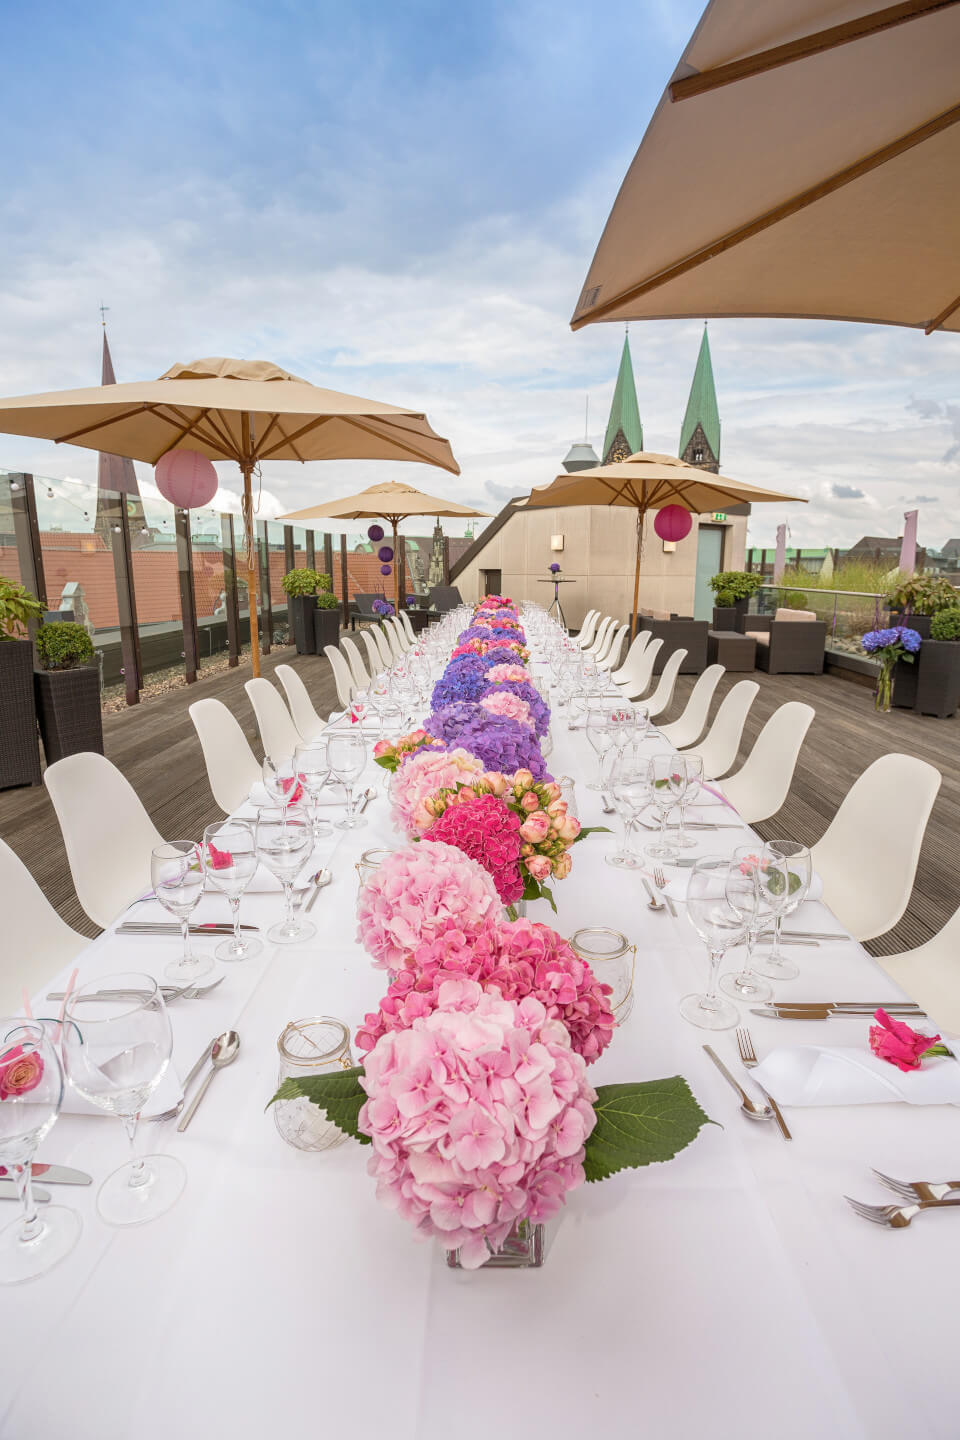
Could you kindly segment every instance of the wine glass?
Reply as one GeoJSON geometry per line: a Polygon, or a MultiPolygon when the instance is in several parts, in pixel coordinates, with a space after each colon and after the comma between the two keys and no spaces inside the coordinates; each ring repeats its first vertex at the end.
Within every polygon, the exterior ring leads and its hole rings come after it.
{"type": "MultiPolygon", "coordinates": [[[[774,940],[770,952],[753,965],[757,973],[773,979],[787,980],[796,978],[800,973],[796,964],[783,953],[781,947],[781,931],[783,919],[795,911],[807,896],[813,873],[812,857],[808,848],[791,840],[773,840],[764,846],[764,858],[767,852],[785,861],[787,883],[774,919],[774,940]]],[[[771,884],[776,885],[776,880],[772,879],[771,884]]]]}
{"type": "Polygon", "coordinates": [[[265,755],[261,770],[263,783],[268,796],[274,805],[286,809],[289,805],[298,803],[300,798],[297,794],[299,779],[293,755],[265,755]]]}
{"type": "Polygon", "coordinates": [[[214,953],[217,959],[237,961],[253,958],[263,950],[262,942],[254,936],[245,938],[240,928],[240,899],[250,883],[258,865],[253,827],[245,822],[227,820],[209,825],[204,830],[202,856],[205,873],[211,886],[225,894],[229,902],[234,929],[234,937],[219,944],[214,953]]]}
{"type": "Polygon", "coordinates": [[[79,1216],[69,1208],[54,1205],[38,1206],[32,1191],[31,1161],[38,1147],[56,1121],[62,1102],[64,1087],[63,1073],[47,1022],[4,1017],[0,1021],[0,1161],[15,1183],[23,1214],[0,1230],[0,1284],[17,1284],[48,1272],[74,1248],[83,1226],[79,1216]]]}
{"type": "Polygon", "coordinates": [[[151,880],[157,900],[180,921],[183,943],[183,957],[167,964],[164,971],[166,977],[181,983],[195,980],[214,969],[212,957],[194,955],[190,944],[189,919],[203,895],[205,879],[198,847],[192,842],[178,840],[165,843],[153,849],[151,856],[151,880]]]}
{"type": "Polygon", "coordinates": [[[676,802],[678,792],[686,782],[681,767],[680,757],[674,754],[661,753],[653,756],[650,763],[651,798],[658,812],[660,831],[657,841],[647,845],[643,853],[649,858],[670,863],[677,859],[677,851],[667,834],[667,817],[676,802]]]}
{"type": "Polygon", "coordinates": [[[782,857],[766,854],[763,844],[737,846],[730,861],[726,886],[727,899],[743,918],[746,932],[746,960],[740,971],[722,976],[720,988],[731,997],[755,1002],[769,1000],[773,991],[752,967],[753,951],[759,931],[773,921],[787,885],[785,864],[782,857]]]}
{"type": "Polygon", "coordinates": [[[598,759],[598,779],[587,784],[587,788],[593,791],[603,792],[605,788],[603,773],[603,758],[616,744],[616,728],[612,720],[612,713],[610,707],[603,703],[595,702],[588,705],[586,713],[586,736],[598,759]]]}
{"type": "Polygon", "coordinates": [[[651,785],[649,761],[632,758],[628,755],[612,753],[616,755],[610,786],[610,796],[623,822],[623,841],[621,849],[605,856],[606,863],[618,869],[641,869],[645,861],[632,849],[631,840],[636,820],[649,802],[651,785]]]}
{"type": "Polygon", "coordinates": [[[337,828],[346,829],[359,828],[367,824],[365,816],[354,814],[353,788],[365,768],[367,757],[363,736],[355,733],[330,733],[328,741],[328,755],[332,772],[338,781],[344,785],[347,793],[347,815],[336,822],[337,828]]]}
{"type": "Polygon", "coordinates": [[[403,715],[401,708],[395,703],[390,701],[381,705],[380,714],[380,737],[394,744],[402,737],[404,732],[403,715]]]}
{"type": "Polygon", "coordinates": [[[264,808],[259,811],[255,835],[256,852],[259,860],[280,882],[283,888],[285,909],[284,918],[267,930],[267,938],[277,944],[296,944],[311,938],[316,934],[315,926],[295,913],[292,891],[293,881],[311,856],[314,842],[312,825],[304,810],[297,806],[288,809],[264,808]]]}
{"type": "Polygon", "coordinates": [[[699,843],[697,839],[687,834],[685,827],[685,816],[686,808],[699,791],[703,775],[703,763],[700,755],[684,754],[677,757],[681,779],[677,786],[677,806],[679,821],[675,842],[678,849],[695,848],[699,843]]]}
{"type": "Polygon", "coordinates": [[[330,769],[327,748],[327,736],[322,734],[297,746],[295,754],[295,766],[301,785],[311,801],[311,814],[314,837],[318,839],[332,836],[332,825],[320,817],[319,807],[320,797],[330,778],[330,769]]]}
{"type": "Polygon", "coordinates": [[[700,1028],[715,1030],[730,1029],[739,1022],[739,1011],[717,993],[717,978],[721,962],[728,948],[741,943],[746,925],[741,913],[730,904],[727,891],[728,862],[718,857],[702,857],[695,864],[690,874],[686,899],[688,918],[707,948],[709,957],[709,975],[706,993],[686,995],[680,1002],[680,1014],[690,1023],[700,1028]]]}
{"type": "Polygon", "coordinates": [[[62,1042],[64,1066],[69,1083],[84,1099],[121,1119],[130,1144],[132,1158],[103,1181],[97,1196],[97,1210],[107,1223],[120,1226],[144,1224],[167,1211],[179,1197],[187,1180],[183,1165],[171,1155],[139,1155],[136,1142],[138,1121],[145,1103],[164,1077],[172,1055],[172,1035],[168,1013],[156,981],[146,974],[124,973],[98,979],[76,989],[66,1003],[62,1042]]]}
{"type": "Polygon", "coordinates": [[[641,744],[646,738],[650,728],[649,706],[642,704],[634,703],[634,729],[636,741],[641,744]]]}

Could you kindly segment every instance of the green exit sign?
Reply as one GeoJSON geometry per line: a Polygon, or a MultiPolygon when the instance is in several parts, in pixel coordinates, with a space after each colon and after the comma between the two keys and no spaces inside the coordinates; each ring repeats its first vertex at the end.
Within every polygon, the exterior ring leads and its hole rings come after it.
{"type": "Polygon", "coordinates": [[[720,511],[712,512],[711,519],[715,522],[726,522],[727,518],[726,512],[720,511]]]}

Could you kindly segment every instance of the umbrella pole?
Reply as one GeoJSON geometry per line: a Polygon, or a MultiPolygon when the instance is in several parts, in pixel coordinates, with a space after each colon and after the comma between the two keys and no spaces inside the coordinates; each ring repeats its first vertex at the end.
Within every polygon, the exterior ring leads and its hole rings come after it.
{"type": "Polygon", "coordinates": [[[395,615],[399,617],[399,562],[397,520],[395,517],[392,521],[394,559],[393,560],[395,587],[395,615]]]}
{"type": "Polygon", "coordinates": [[[631,643],[635,639],[638,617],[638,599],[644,524],[646,511],[645,507],[637,511],[637,532],[636,555],[633,595],[633,608],[631,622],[631,632],[630,637],[631,643]]]}
{"type": "MultiPolygon", "coordinates": [[[[243,476],[243,497],[242,504],[246,558],[252,676],[260,676],[260,656],[258,626],[257,591],[257,561],[253,513],[251,477],[253,468],[253,460],[245,457],[240,463],[243,476]]],[[[242,418],[245,439],[249,438],[249,422],[245,413],[242,418]]]]}

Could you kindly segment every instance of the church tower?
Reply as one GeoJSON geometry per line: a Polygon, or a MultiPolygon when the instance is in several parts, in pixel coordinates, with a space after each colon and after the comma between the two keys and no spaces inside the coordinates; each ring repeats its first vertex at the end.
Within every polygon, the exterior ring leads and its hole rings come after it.
{"type": "Polygon", "coordinates": [[[637,398],[628,336],[625,335],[619,370],[603,446],[602,464],[625,461],[631,454],[643,450],[643,433],[637,398]]]}
{"type": "Polygon", "coordinates": [[[693,380],[682,425],[678,455],[684,462],[715,474],[719,473],[721,431],[707,330],[705,323],[693,380]]]}

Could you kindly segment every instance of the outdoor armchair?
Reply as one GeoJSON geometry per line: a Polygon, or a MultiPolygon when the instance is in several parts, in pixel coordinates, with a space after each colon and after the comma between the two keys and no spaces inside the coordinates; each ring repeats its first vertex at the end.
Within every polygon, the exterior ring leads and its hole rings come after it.
{"type": "Polygon", "coordinates": [[[817,619],[815,612],[779,608],[773,617],[748,614],[740,620],[742,633],[757,640],[756,667],[771,674],[819,674],[823,672],[826,631],[826,624],[817,619]]]}

